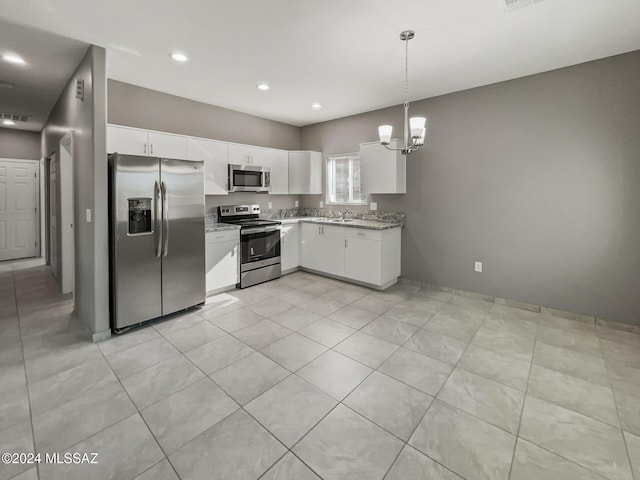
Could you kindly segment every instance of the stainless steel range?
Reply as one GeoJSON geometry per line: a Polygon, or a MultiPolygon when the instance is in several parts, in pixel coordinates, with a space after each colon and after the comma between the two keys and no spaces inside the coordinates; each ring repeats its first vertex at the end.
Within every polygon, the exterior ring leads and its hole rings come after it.
{"type": "Polygon", "coordinates": [[[281,222],[272,220],[263,220],[259,218],[260,212],[260,205],[232,205],[228,206],[220,206],[218,210],[220,222],[241,225],[240,236],[241,240],[240,288],[244,288],[281,277],[281,248],[280,244],[281,222]]]}

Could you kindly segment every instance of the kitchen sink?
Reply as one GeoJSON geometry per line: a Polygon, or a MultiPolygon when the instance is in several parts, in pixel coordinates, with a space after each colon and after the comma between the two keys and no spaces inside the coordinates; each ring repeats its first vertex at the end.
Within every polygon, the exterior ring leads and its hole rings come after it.
{"type": "Polygon", "coordinates": [[[354,220],[352,219],[329,219],[330,222],[340,223],[351,222],[354,220]]]}

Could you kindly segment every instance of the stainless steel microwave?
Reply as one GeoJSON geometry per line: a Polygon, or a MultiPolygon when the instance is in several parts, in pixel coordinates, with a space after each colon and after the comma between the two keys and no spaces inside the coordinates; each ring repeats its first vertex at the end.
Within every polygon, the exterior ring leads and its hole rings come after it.
{"type": "Polygon", "coordinates": [[[228,164],[228,183],[230,192],[269,192],[271,189],[270,174],[270,168],[250,165],[240,165],[228,164]]]}

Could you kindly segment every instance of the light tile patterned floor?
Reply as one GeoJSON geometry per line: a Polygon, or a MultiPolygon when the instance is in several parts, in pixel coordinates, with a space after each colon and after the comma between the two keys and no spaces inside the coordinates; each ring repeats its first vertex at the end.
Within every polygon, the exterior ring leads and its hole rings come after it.
{"type": "Polygon", "coordinates": [[[89,343],[83,325],[72,316],[70,299],[60,295],[48,269],[33,262],[0,263],[0,452],[99,452],[99,465],[0,465],[0,479],[249,479],[282,480],[341,479],[386,480],[439,479],[633,479],[640,480],[640,335],[610,329],[401,284],[381,292],[301,272],[250,289],[211,296],[205,306],[100,343],[89,343]]]}

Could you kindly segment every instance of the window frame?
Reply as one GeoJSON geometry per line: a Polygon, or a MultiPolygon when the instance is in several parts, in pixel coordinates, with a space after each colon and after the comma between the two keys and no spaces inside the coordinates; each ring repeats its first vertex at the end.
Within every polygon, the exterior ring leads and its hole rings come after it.
{"type": "MultiPolygon", "coordinates": [[[[353,160],[360,160],[360,156],[359,152],[354,152],[352,153],[338,154],[327,156],[325,164],[326,170],[326,192],[325,203],[328,205],[343,205],[366,206],[368,203],[368,194],[362,192],[363,198],[359,201],[353,201],[353,194],[352,182],[353,174],[353,160]],[[341,159],[342,158],[349,158],[349,196],[351,201],[337,201],[335,202],[331,200],[332,194],[335,198],[335,182],[333,182],[333,171],[336,170],[332,167],[332,163],[337,159],[341,159]]],[[[360,168],[363,166],[360,163],[360,168]]]]}

